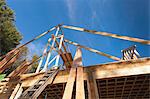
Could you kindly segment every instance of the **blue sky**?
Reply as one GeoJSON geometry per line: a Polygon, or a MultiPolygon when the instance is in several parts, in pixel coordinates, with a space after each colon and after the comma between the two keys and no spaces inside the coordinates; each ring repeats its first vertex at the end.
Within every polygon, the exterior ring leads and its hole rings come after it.
{"type": "MultiPolygon", "coordinates": [[[[7,4],[14,10],[16,18],[15,24],[17,28],[23,36],[22,44],[33,38],[39,34],[45,31],[58,24],[63,23],[63,24],[77,26],[100,31],[104,31],[117,34],[123,35],[140,38],[150,40],[149,28],[150,29],[149,23],[150,21],[149,0],[14,0],[7,0],[7,4]]],[[[65,38],[93,48],[97,49],[101,51],[118,57],[122,57],[121,50],[128,47],[132,45],[137,45],[137,49],[142,57],[146,57],[150,55],[149,50],[150,52],[150,48],[148,45],[144,45],[137,43],[106,37],[85,33],[69,30],[63,29],[65,33],[65,38]]],[[[108,62],[112,62],[113,60],[104,57],[90,52],[83,49],[83,64],[87,66],[88,65],[104,63],[108,62]]],[[[50,34],[44,37],[29,45],[30,53],[36,53],[40,54],[42,51],[44,45],[45,45],[50,34]]],[[[71,50],[74,56],[75,49],[76,47],[69,45],[71,50]]]]}

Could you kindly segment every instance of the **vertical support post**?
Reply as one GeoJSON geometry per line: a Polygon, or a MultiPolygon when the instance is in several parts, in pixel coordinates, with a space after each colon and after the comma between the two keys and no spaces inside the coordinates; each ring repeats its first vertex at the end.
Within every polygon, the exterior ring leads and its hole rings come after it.
{"type": "Polygon", "coordinates": [[[80,48],[78,47],[77,49],[73,63],[73,66],[77,67],[77,72],[76,87],[76,99],[85,99],[84,86],[83,71],[82,57],[82,53],[80,48]]]}
{"type": "Polygon", "coordinates": [[[47,71],[48,63],[51,56],[51,52],[53,48],[55,43],[56,37],[58,35],[59,31],[60,28],[58,27],[56,31],[55,36],[53,39],[52,45],[48,54],[47,57],[44,67],[42,71],[47,71]]]}
{"type": "Polygon", "coordinates": [[[84,86],[83,71],[83,67],[79,66],[78,68],[77,66],[77,73],[76,86],[76,99],[85,99],[85,95],[84,86]]]}
{"type": "Polygon", "coordinates": [[[96,79],[94,77],[93,73],[90,71],[87,72],[88,77],[87,81],[88,91],[88,96],[89,98],[87,99],[99,99],[98,89],[97,88],[96,79]]]}
{"type": "Polygon", "coordinates": [[[82,53],[80,47],[78,47],[76,51],[76,53],[74,57],[73,63],[73,67],[76,67],[84,65],[82,63],[82,53]]]}
{"type": "MultiPolygon", "coordinates": [[[[60,50],[62,46],[64,36],[62,34],[61,37],[60,42],[58,50],[60,50]]],[[[58,55],[56,59],[55,66],[58,66],[60,55],[58,55]]]]}
{"type": "Polygon", "coordinates": [[[72,67],[70,71],[70,72],[67,83],[65,89],[63,96],[63,98],[61,99],[71,99],[72,97],[73,88],[76,76],[76,68],[72,67]]]}
{"type": "MultiPolygon", "coordinates": [[[[81,51],[78,47],[76,53],[77,54],[75,54],[73,62],[73,65],[70,71],[70,72],[67,83],[65,89],[64,94],[62,99],[71,99],[72,97],[72,95],[74,83],[76,79],[76,68],[77,66],[81,66],[82,65],[81,52],[81,51]]],[[[78,87],[79,89],[79,85],[78,83],[78,87]]]]}

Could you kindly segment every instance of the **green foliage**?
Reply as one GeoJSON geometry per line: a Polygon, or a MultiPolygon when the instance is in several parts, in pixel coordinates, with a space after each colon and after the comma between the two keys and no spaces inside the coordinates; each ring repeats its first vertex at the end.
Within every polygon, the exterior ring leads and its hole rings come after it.
{"type": "Polygon", "coordinates": [[[6,75],[7,74],[0,74],[0,81],[3,80],[6,75]]]}
{"type": "Polygon", "coordinates": [[[6,4],[5,0],[0,0],[0,56],[5,54],[17,46],[20,42],[19,42],[22,38],[22,37],[18,31],[17,30],[14,24],[14,13],[6,4]]]}

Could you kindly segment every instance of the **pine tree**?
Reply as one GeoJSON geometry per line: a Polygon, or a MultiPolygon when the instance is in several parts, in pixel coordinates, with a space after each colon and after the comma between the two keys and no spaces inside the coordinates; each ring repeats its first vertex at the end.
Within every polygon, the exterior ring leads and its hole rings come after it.
{"type": "Polygon", "coordinates": [[[14,24],[15,16],[14,18],[14,13],[7,5],[5,1],[6,0],[0,0],[0,56],[4,55],[5,54],[17,46],[20,42],[20,41],[22,38],[21,34],[19,33],[14,24]]]}

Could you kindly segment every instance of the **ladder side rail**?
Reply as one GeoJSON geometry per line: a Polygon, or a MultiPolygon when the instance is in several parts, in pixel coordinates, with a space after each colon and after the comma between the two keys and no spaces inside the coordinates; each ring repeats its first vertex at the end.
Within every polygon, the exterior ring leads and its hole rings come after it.
{"type": "MultiPolygon", "coordinates": [[[[56,38],[54,36],[53,40],[49,53],[48,53],[46,61],[44,67],[42,71],[47,71],[47,68],[49,60],[51,56],[51,53],[53,49],[55,42],[56,38]]],[[[59,31],[60,28],[58,26],[55,34],[56,37],[58,35],[59,31]]]]}

